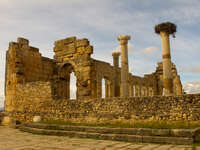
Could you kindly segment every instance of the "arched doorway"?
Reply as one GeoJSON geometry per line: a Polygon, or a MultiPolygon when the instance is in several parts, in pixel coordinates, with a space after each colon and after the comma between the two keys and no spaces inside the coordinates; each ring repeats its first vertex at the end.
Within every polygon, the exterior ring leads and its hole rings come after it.
{"type": "Polygon", "coordinates": [[[76,83],[77,79],[75,74],[74,67],[69,63],[64,63],[66,64],[62,65],[59,71],[59,80],[58,93],[59,97],[69,99],[76,99],[77,97],[77,88],[76,83]]]}

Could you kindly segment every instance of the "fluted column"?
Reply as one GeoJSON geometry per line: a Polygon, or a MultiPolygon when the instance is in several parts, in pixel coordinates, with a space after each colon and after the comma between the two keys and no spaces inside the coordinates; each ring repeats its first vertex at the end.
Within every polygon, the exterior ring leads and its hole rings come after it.
{"type": "Polygon", "coordinates": [[[170,49],[170,45],[169,36],[170,34],[174,34],[176,31],[176,25],[173,24],[169,22],[165,22],[167,23],[162,23],[158,25],[155,28],[155,32],[159,34],[160,34],[162,43],[162,50],[163,68],[163,94],[167,96],[172,95],[173,93],[173,84],[172,67],[171,58],[170,49]]]}
{"type": "Polygon", "coordinates": [[[120,42],[120,46],[121,56],[121,92],[120,96],[123,97],[127,97],[129,96],[129,92],[128,77],[129,70],[128,63],[128,40],[130,40],[130,36],[125,35],[121,35],[117,37],[120,42]]]}

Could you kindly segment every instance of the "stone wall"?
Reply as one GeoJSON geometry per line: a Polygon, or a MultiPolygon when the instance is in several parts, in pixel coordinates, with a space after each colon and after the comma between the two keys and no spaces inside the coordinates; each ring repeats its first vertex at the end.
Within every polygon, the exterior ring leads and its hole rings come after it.
{"type": "MultiPolygon", "coordinates": [[[[176,97],[163,97],[154,95],[162,95],[163,83],[163,77],[162,62],[158,63],[156,71],[151,74],[147,74],[142,77],[135,76],[130,73],[128,75],[128,98],[122,99],[120,93],[122,87],[121,82],[121,69],[119,66],[119,57],[113,58],[116,62],[114,66],[108,63],[91,58],[93,51],[93,47],[87,39],[78,39],[74,37],[67,38],[55,41],[54,46],[54,59],[50,59],[42,56],[37,48],[30,46],[28,40],[23,38],[18,38],[16,42],[10,42],[6,56],[5,95],[6,99],[5,104],[5,112],[13,116],[13,119],[23,121],[30,121],[34,115],[40,115],[45,119],[55,119],[76,121],[93,122],[118,119],[122,120],[149,119],[193,120],[197,120],[199,115],[197,109],[199,96],[192,95],[176,97]],[[70,100],[70,75],[73,71],[76,78],[76,100],[70,100]],[[101,99],[102,95],[102,78],[105,78],[105,95],[106,99],[101,99]],[[190,97],[195,104],[188,102],[187,97],[190,97]]],[[[172,69],[174,80],[174,95],[182,95],[182,85],[175,66],[173,64],[172,69]]]]}
{"type": "Polygon", "coordinates": [[[191,95],[173,96],[163,96],[141,97],[119,98],[114,97],[112,98],[101,99],[81,100],[66,100],[64,99],[56,100],[51,97],[52,86],[51,82],[41,82],[32,82],[24,84],[25,85],[19,84],[17,85],[16,92],[13,99],[9,104],[12,105],[13,109],[7,112],[14,120],[23,121],[32,121],[33,116],[39,115],[45,120],[66,120],[74,122],[99,123],[107,121],[114,121],[119,120],[123,122],[127,120],[133,121],[137,119],[141,120],[183,120],[192,121],[200,119],[200,94],[191,95]]]}
{"type": "Polygon", "coordinates": [[[52,77],[53,73],[54,65],[53,60],[42,56],[39,52],[39,49],[31,46],[29,46],[29,41],[25,39],[21,38],[18,38],[17,42],[10,42],[9,44],[9,48],[7,52],[6,61],[6,76],[7,78],[6,83],[8,86],[12,84],[19,83],[30,82],[35,81],[39,81],[43,80],[44,81],[48,80],[52,77]]]}

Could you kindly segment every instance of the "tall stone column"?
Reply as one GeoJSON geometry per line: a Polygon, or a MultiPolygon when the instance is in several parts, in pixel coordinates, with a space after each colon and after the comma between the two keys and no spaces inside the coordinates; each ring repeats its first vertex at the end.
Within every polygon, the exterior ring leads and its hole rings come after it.
{"type": "Polygon", "coordinates": [[[130,40],[130,36],[125,35],[121,35],[117,37],[120,42],[120,46],[121,56],[121,92],[120,96],[123,97],[127,97],[129,96],[129,92],[128,77],[129,70],[128,63],[128,40],[130,40]]]}
{"type": "Polygon", "coordinates": [[[114,52],[112,53],[113,59],[113,64],[115,69],[119,68],[119,60],[120,52],[114,52]]]}
{"type": "Polygon", "coordinates": [[[113,65],[115,70],[114,81],[113,80],[114,86],[113,84],[114,88],[112,89],[113,91],[113,96],[115,97],[119,97],[120,95],[120,82],[119,77],[120,79],[120,74],[118,73],[119,67],[119,60],[120,52],[114,52],[112,53],[113,59],[113,65]]]}
{"type": "Polygon", "coordinates": [[[162,43],[162,50],[163,68],[163,94],[167,96],[172,95],[173,93],[173,84],[172,67],[170,51],[170,45],[169,36],[170,34],[174,34],[176,31],[176,25],[172,23],[168,22],[165,23],[162,23],[155,26],[155,32],[158,34],[160,34],[162,43]]]}

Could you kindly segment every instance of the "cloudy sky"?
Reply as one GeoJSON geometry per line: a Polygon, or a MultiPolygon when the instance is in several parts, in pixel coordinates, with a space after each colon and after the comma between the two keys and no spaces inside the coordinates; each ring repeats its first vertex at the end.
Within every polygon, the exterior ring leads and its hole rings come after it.
{"type": "Polygon", "coordinates": [[[130,70],[133,74],[143,76],[143,74],[152,72],[156,69],[157,62],[161,60],[161,40],[159,36],[154,33],[154,26],[159,23],[169,21],[175,23],[177,26],[176,38],[171,38],[171,50],[172,60],[176,65],[185,89],[188,92],[200,92],[200,60],[199,56],[200,46],[200,0],[194,0],[113,0],[45,0],[0,0],[0,47],[1,51],[0,56],[0,95],[4,95],[4,87],[5,53],[8,48],[9,41],[16,41],[17,37],[24,37],[30,40],[30,45],[40,48],[41,55],[53,58],[53,45],[54,41],[60,39],[71,36],[76,36],[79,38],[88,38],[90,42],[94,47],[94,53],[91,57],[112,63],[111,52],[118,49],[119,43],[117,36],[121,34],[126,34],[131,36],[130,45],[129,58],[130,70]]]}

